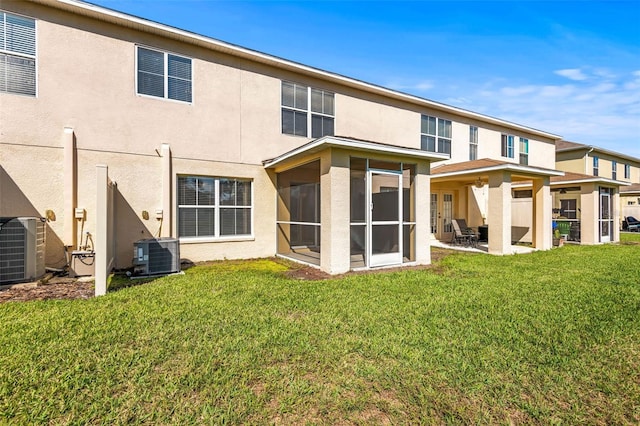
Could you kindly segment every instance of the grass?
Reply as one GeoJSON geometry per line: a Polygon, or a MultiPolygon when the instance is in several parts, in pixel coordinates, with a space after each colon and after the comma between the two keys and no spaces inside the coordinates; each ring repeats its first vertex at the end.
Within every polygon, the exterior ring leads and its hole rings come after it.
{"type": "Polygon", "coordinates": [[[640,235],[623,234],[622,245],[572,246],[532,254],[501,257],[473,254],[455,254],[445,257],[435,269],[356,275],[321,281],[294,280],[285,276],[286,266],[269,260],[219,263],[191,268],[182,276],[166,277],[90,300],[7,303],[0,305],[0,423],[107,424],[378,424],[639,424],[640,416],[640,235]]]}

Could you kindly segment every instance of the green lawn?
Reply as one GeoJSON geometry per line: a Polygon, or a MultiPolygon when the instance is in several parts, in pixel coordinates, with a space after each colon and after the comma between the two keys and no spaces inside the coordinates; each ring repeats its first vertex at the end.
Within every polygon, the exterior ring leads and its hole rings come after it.
{"type": "Polygon", "coordinates": [[[569,245],[546,252],[502,257],[473,254],[454,254],[442,259],[437,268],[355,275],[324,281],[305,281],[286,278],[284,265],[268,260],[222,263],[191,268],[182,276],[166,277],[90,300],[1,303],[0,309],[0,423],[107,424],[443,424],[640,424],[640,235],[623,234],[623,244],[585,247],[569,245]]]}

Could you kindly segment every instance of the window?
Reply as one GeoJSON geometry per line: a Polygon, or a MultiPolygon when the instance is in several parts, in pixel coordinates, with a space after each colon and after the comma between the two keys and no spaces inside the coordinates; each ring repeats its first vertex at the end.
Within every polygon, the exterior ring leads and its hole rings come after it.
{"type": "Polygon", "coordinates": [[[514,198],[532,198],[533,194],[533,191],[531,190],[514,190],[513,197],[514,198]]]}
{"type": "Polygon", "coordinates": [[[503,157],[514,158],[514,136],[502,134],[501,137],[501,154],[503,157]]]}
{"type": "Polygon", "coordinates": [[[567,219],[577,219],[577,199],[564,199],[560,201],[561,205],[560,210],[560,216],[567,219]]]}
{"type": "Polygon", "coordinates": [[[450,120],[446,120],[426,115],[421,115],[421,149],[425,151],[442,153],[450,155],[451,153],[451,145],[452,123],[450,120]]]}
{"type": "Polygon", "coordinates": [[[469,160],[476,160],[477,158],[478,142],[478,128],[475,126],[470,126],[470,132],[469,139],[470,143],[469,148],[469,160]]]}
{"type": "Polygon", "coordinates": [[[186,102],[192,102],[192,64],[191,59],[163,52],[141,47],[137,47],[137,93],[139,94],[186,102]]]}
{"type": "Polygon", "coordinates": [[[630,165],[629,164],[625,164],[624,167],[624,178],[626,179],[630,179],[631,173],[630,165]]]}
{"type": "Polygon", "coordinates": [[[33,19],[7,13],[0,12],[0,92],[36,96],[36,39],[35,20],[33,19]]]}
{"type": "Polygon", "coordinates": [[[521,137],[519,139],[519,164],[524,165],[528,165],[529,147],[529,140],[521,137]]]}
{"type": "Polygon", "coordinates": [[[613,180],[617,180],[617,161],[612,161],[612,178],[613,180]]]}
{"type": "Polygon", "coordinates": [[[178,236],[183,237],[208,237],[212,238],[236,236],[250,236],[252,232],[252,196],[251,181],[238,179],[188,176],[180,176],[178,180],[178,236]]]}
{"type": "Polygon", "coordinates": [[[593,159],[593,174],[594,176],[598,176],[599,174],[599,158],[596,156],[594,156],[593,159]]]}
{"type": "Polygon", "coordinates": [[[283,81],[281,98],[282,108],[282,133],[306,137],[318,138],[325,136],[334,134],[334,94],[323,90],[312,88],[302,85],[283,81]]]}

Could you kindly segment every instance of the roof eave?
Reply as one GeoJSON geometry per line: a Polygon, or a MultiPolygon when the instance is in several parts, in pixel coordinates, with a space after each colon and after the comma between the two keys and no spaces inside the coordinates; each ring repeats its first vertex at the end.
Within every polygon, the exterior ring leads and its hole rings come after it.
{"type": "Polygon", "coordinates": [[[89,3],[76,0],[31,0],[31,1],[74,12],[81,12],[85,15],[101,20],[156,34],[205,47],[216,51],[308,75],[318,78],[331,81],[368,92],[473,119],[521,131],[556,141],[562,139],[561,136],[529,127],[444,104],[355,79],[267,54],[173,27],[89,3]]]}
{"type": "Polygon", "coordinates": [[[474,174],[474,175],[498,171],[510,171],[512,172],[544,176],[564,176],[565,173],[559,170],[543,169],[513,164],[501,164],[497,165],[466,170],[432,174],[432,179],[460,176],[474,174]]]}
{"type": "Polygon", "coordinates": [[[388,155],[416,158],[431,162],[447,160],[449,156],[445,154],[433,153],[412,148],[408,148],[379,144],[377,143],[332,136],[324,136],[274,158],[263,161],[263,167],[266,169],[275,167],[293,158],[313,152],[329,148],[340,148],[355,151],[382,153],[388,155]]]}

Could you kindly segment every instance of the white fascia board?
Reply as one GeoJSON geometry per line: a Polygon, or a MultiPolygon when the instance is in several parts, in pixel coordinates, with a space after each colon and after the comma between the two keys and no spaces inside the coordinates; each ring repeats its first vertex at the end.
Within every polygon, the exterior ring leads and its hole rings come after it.
{"type": "Polygon", "coordinates": [[[474,119],[481,121],[498,125],[555,140],[561,140],[561,136],[553,134],[493,117],[451,106],[362,81],[267,54],[166,25],[88,3],[75,0],[35,0],[39,2],[49,4],[55,7],[56,3],[82,9],[86,11],[107,16],[113,19],[122,20],[132,23],[144,28],[151,28],[169,35],[177,36],[183,39],[199,42],[214,50],[223,52],[283,68],[292,70],[339,83],[362,90],[401,100],[474,119]]]}
{"type": "MultiPolygon", "coordinates": [[[[550,182],[550,186],[553,187],[572,185],[578,185],[586,183],[598,183],[612,185],[623,186],[627,186],[631,185],[631,183],[604,178],[599,178],[595,177],[593,178],[589,178],[583,179],[562,181],[556,182],[550,182]]],[[[529,187],[532,185],[529,183],[514,183],[511,187],[529,187]]]]}
{"type": "Polygon", "coordinates": [[[631,185],[631,183],[605,178],[599,178],[595,177],[595,178],[582,179],[565,181],[557,182],[552,182],[550,186],[560,186],[570,184],[593,183],[601,183],[610,185],[623,186],[627,186],[631,185]]]}
{"type": "Polygon", "coordinates": [[[286,153],[273,159],[264,161],[264,168],[271,168],[289,159],[302,154],[316,150],[332,147],[361,151],[372,152],[410,157],[431,161],[443,161],[449,159],[448,154],[433,153],[412,148],[406,148],[350,139],[325,136],[286,153]]]}
{"type": "Polygon", "coordinates": [[[502,170],[536,175],[549,176],[563,176],[566,174],[562,171],[536,168],[512,164],[502,164],[498,165],[467,170],[444,173],[439,174],[437,173],[431,175],[432,179],[436,179],[442,177],[450,177],[474,174],[479,174],[502,170]]]}

